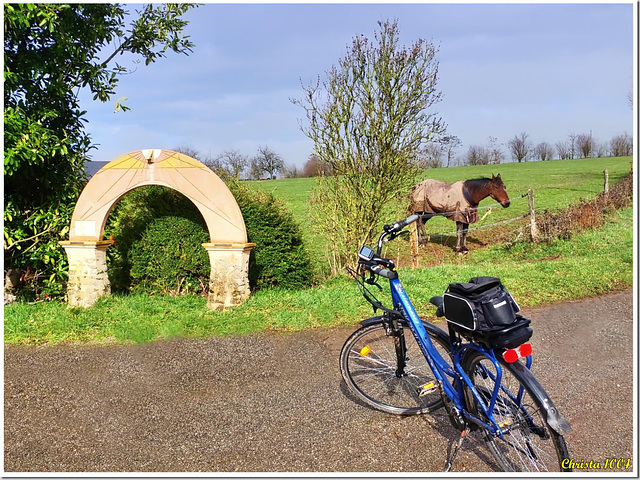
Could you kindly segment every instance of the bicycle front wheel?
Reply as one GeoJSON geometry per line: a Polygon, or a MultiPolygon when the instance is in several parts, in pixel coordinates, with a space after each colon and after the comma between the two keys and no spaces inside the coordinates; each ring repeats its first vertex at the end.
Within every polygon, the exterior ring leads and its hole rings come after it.
{"type": "MultiPolygon", "coordinates": [[[[563,436],[555,432],[548,424],[540,399],[531,393],[534,391],[525,378],[521,378],[513,367],[500,359],[502,374],[499,390],[493,414],[493,418],[502,430],[502,437],[493,435],[489,431],[484,432],[489,449],[500,466],[505,471],[544,472],[556,472],[563,471],[563,460],[569,458],[568,450],[563,436]]],[[[470,351],[463,361],[463,368],[471,380],[486,407],[489,403],[497,380],[496,367],[492,360],[478,351],[470,351]]],[[[474,395],[467,389],[469,411],[482,418],[483,414],[474,395]]]]}
{"type": "MultiPolygon", "coordinates": [[[[407,324],[401,321],[406,349],[406,365],[403,372],[398,372],[398,359],[394,336],[388,333],[383,323],[379,323],[359,328],[345,342],[340,355],[340,365],[342,376],[347,386],[356,397],[369,406],[391,414],[412,415],[432,412],[443,405],[434,375],[407,324]]],[[[424,325],[434,344],[445,359],[450,358],[449,338],[443,331],[425,321],[424,325]]]]}

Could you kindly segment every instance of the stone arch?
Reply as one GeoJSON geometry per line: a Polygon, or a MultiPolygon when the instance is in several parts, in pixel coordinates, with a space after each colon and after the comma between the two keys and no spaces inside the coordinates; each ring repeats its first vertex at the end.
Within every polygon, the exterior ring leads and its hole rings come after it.
{"type": "Polygon", "coordinates": [[[211,269],[208,308],[220,310],[237,305],[249,296],[248,268],[249,254],[255,244],[247,242],[246,230],[242,214],[235,199],[225,184],[213,171],[195,159],[183,154],[167,150],[151,149],[131,152],[108,163],[91,178],[80,195],[72,216],[68,241],[60,242],[67,254],[69,261],[68,302],[75,306],[90,306],[101,296],[110,294],[110,286],[107,274],[106,249],[112,242],[102,238],[108,215],[119,199],[129,191],[145,185],[162,185],[180,192],[192,201],[203,216],[209,231],[210,242],[203,245],[209,254],[211,269]]]}

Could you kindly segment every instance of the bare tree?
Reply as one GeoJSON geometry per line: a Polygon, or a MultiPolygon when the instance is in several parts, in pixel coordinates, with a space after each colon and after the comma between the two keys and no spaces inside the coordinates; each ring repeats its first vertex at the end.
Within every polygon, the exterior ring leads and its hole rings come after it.
{"type": "Polygon", "coordinates": [[[526,161],[531,152],[532,147],[528,139],[529,135],[525,132],[523,132],[519,135],[515,135],[507,144],[511,153],[513,159],[517,160],[519,162],[526,161]]]}
{"type": "Polygon", "coordinates": [[[609,142],[602,142],[593,140],[592,150],[593,150],[595,157],[600,158],[604,158],[610,156],[609,142]]]}
{"type": "Polygon", "coordinates": [[[577,145],[577,135],[573,133],[568,134],[569,142],[569,150],[570,154],[569,158],[572,159],[576,158],[578,148],[577,145]]]}
{"type": "Polygon", "coordinates": [[[257,155],[251,160],[251,170],[258,175],[258,178],[262,178],[263,173],[269,174],[269,179],[275,179],[278,172],[284,168],[284,160],[267,146],[259,146],[257,155]]]}
{"type": "Polygon", "coordinates": [[[437,142],[427,142],[421,149],[418,157],[418,161],[419,165],[423,168],[438,168],[442,166],[443,149],[441,144],[437,142]]]}
{"type": "Polygon", "coordinates": [[[467,164],[471,166],[480,165],[488,165],[490,161],[490,152],[486,147],[482,146],[475,145],[471,145],[468,150],[466,158],[467,164]]]}
{"type": "Polygon", "coordinates": [[[504,155],[501,149],[496,137],[489,137],[489,145],[488,149],[489,153],[489,163],[496,164],[501,164],[504,160],[504,155]]]}
{"type": "Polygon", "coordinates": [[[176,152],[181,153],[197,160],[203,162],[204,160],[203,156],[200,151],[189,145],[180,145],[171,149],[176,152]]]}
{"type": "Polygon", "coordinates": [[[628,134],[626,133],[621,135],[617,135],[612,138],[610,142],[610,149],[612,156],[629,156],[633,154],[633,138],[628,134]]]}
{"type": "Polygon", "coordinates": [[[282,178],[299,178],[304,176],[304,175],[303,171],[299,170],[297,166],[294,164],[288,165],[290,164],[285,164],[280,173],[281,173],[282,178]]]}
{"type": "Polygon", "coordinates": [[[312,154],[304,165],[303,168],[303,177],[331,176],[331,168],[329,163],[325,162],[318,156],[312,154]]]}
{"type": "Polygon", "coordinates": [[[317,224],[328,235],[332,249],[330,261],[334,273],[340,271],[345,264],[353,265],[355,251],[363,244],[370,242],[373,230],[377,229],[386,205],[393,199],[406,194],[407,189],[413,184],[417,170],[416,159],[421,145],[444,133],[445,124],[429,109],[441,100],[441,93],[436,90],[438,67],[435,57],[437,51],[433,44],[420,39],[408,48],[400,45],[398,22],[381,21],[373,42],[363,35],[355,36],[346,54],[327,74],[324,83],[304,88],[304,98],[292,102],[304,108],[309,125],[302,130],[314,143],[315,154],[331,166],[334,176],[322,178],[314,195],[317,224]]]}
{"type": "Polygon", "coordinates": [[[547,161],[552,159],[554,152],[553,147],[549,143],[545,142],[541,142],[536,146],[534,150],[536,157],[542,161],[547,161]]]}
{"type": "Polygon", "coordinates": [[[461,141],[457,136],[451,135],[446,135],[439,140],[443,147],[444,153],[446,154],[447,162],[446,166],[449,167],[455,150],[462,145],[461,141]]]}
{"type": "Polygon", "coordinates": [[[575,137],[575,143],[577,151],[579,152],[582,158],[588,158],[592,155],[593,149],[593,139],[591,134],[580,134],[575,137]]]}
{"type": "Polygon", "coordinates": [[[558,141],[556,144],[556,150],[560,159],[568,159],[572,158],[571,155],[571,147],[569,143],[570,142],[562,141],[558,141]]]}
{"type": "Polygon", "coordinates": [[[220,166],[225,166],[232,178],[239,179],[243,171],[249,166],[250,162],[249,157],[236,150],[227,150],[218,156],[217,159],[220,163],[220,166]]]}

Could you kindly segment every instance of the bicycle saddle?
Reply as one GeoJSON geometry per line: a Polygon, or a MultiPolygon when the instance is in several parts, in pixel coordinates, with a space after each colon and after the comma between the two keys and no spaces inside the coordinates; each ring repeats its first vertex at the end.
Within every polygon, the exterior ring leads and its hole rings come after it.
{"type": "Polygon", "coordinates": [[[444,316],[444,300],[442,296],[434,296],[430,298],[430,303],[437,307],[436,314],[437,317],[441,317],[444,316]]]}

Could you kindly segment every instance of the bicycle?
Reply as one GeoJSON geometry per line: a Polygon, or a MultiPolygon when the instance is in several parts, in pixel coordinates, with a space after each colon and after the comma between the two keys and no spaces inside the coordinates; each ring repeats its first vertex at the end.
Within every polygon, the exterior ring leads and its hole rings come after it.
{"type": "Polygon", "coordinates": [[[431,303],[437,307],[436,316],[446,316],[448,332],[420,318],[402,286],[392,260],[381,257],[382,245],[401,235],[406,226],[418,219],[416,214],[389,225],[385,225],[377,243],[376,251],[364,245],[358,253],[358,270],[351,272],[365,298],[380,315],[363,320],[360,327],[346,340],[340,355],[340,367],[343,379],[351,392],[366,405],[388,413],[406,415],[430,413],[444,406],[452,425],[461,433],[446,462],[444,471],[449,471],[467,435],[474,430],[481,433],[497,463],[505,471],[569,471],[569,454],[563,435],[571,430],[569,423],[560,413],[531,371],[532,355],[530,344],[526,343],[532,332],[527,318],[517,315],[513,324],[492,332],[471,330],[458,322],[452,307],[450,313],[445,306],[446,295],[431,297],[431,303]],[[392,308],[385,307],[366,285],[381,287],[376,281],[380,276],[389,280],[392,308]],[[405,335],[406,327],[410,330],[415,341],[405,335]]]}

